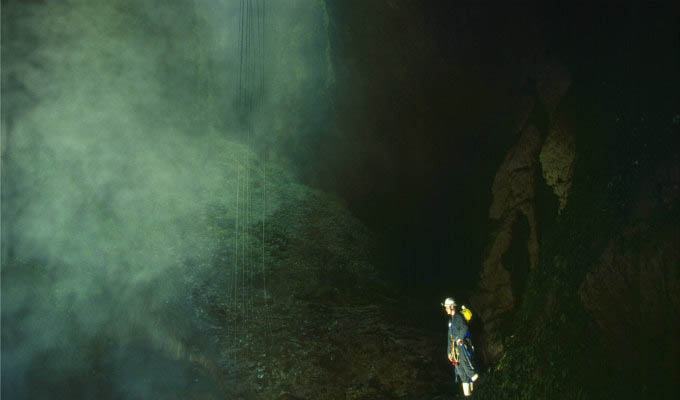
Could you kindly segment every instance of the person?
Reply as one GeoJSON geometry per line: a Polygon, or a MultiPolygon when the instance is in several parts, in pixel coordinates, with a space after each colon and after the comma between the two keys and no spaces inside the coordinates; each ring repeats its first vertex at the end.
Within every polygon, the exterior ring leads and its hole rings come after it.
{"type": "Polygon", "coordinates": [[[462,314],[456,311],[456,302],[451,298],[446,298],[443,305],[447,314],[451,317],[448,326],[448,339],[447,354],[449,359],[454,365],[456,376],[462,383],[463,392],[466,397],[471,395],[474,383],[478,377],[472,359],[471,350],[469,344],[469,332],[467,323],[462,314]]]}

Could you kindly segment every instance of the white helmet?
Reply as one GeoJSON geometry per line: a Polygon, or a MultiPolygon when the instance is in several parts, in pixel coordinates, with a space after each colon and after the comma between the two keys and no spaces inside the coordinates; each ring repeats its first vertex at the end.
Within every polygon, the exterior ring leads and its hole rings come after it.
{"type": "Polygon", "coordinates": [[[443,304],[445,307],[452,306],[456,306],[456,303],[454,299],[449,297],[445,299],[443,304]]]}

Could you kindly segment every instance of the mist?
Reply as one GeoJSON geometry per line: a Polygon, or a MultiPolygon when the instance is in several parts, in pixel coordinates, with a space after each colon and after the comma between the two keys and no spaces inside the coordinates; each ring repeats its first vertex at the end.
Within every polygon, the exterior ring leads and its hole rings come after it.
{"type": "Polygon", "coordinates": [[[160,387],[172,394],[194,379],[191,366],[179,363],[175,367],[162,353],[207,327],[191,305],[191,291],[215,275],[214,264],[230,265],[234,270],[221,275],[235,302],[240,293],[237,284],[253,268],[264,268],[265,260],[250,260],[243,256],[247,246],[262,246],[264,233],[257,239],[249,227],[262,225],[276,211],[284,192],[276,188],[293,183],[297,174],[290,156],[302,159],[332,104],[333,73],[328,54],[327,21],[323,1],[252,2],[252,10],[239,1],[178,1],[75,0],[55,2],[2,1],[2,394],[12,398],[52,398],[55,387],[64,397],[106,397],[147,398],[160,387]],[[93,373],[92,384],[85,384],[74,377],[93,373]],[[105,371],[110,377],[99,378],[96,371],[105,371]],[[91,354],[103,354],[96,362],[91,354]]]}

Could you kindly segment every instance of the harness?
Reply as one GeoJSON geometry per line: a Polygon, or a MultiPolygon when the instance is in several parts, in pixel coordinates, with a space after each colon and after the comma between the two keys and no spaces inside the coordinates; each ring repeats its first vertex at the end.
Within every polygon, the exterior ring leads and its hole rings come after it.
{"type": "Polygon", "coordinates": [[[455,382],[458,383],[459,379],[458,368],[460,364],[460,360],[459,349],[462,348],[465,353],[467,357],[468,363],[470,363],[473,356],[472,352],[474,349],[472,346],[470,339],[470,332],[468,331],[465,337],[460,345],[456,345],[454,335],[449,335],[451,340],[452,346],[452,365],[454,366],[454,370],[455,382]]]}

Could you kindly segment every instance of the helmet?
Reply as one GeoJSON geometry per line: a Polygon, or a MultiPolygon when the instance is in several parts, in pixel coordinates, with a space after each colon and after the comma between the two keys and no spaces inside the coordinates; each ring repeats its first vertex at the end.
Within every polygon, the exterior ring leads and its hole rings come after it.
{"type": "Polygon", "coordinates": [[[450,298],[446,298],[442,304],[446,307],[451,306],[456,306],[456,303],[454,299],[449,297],[450,298]]]}

